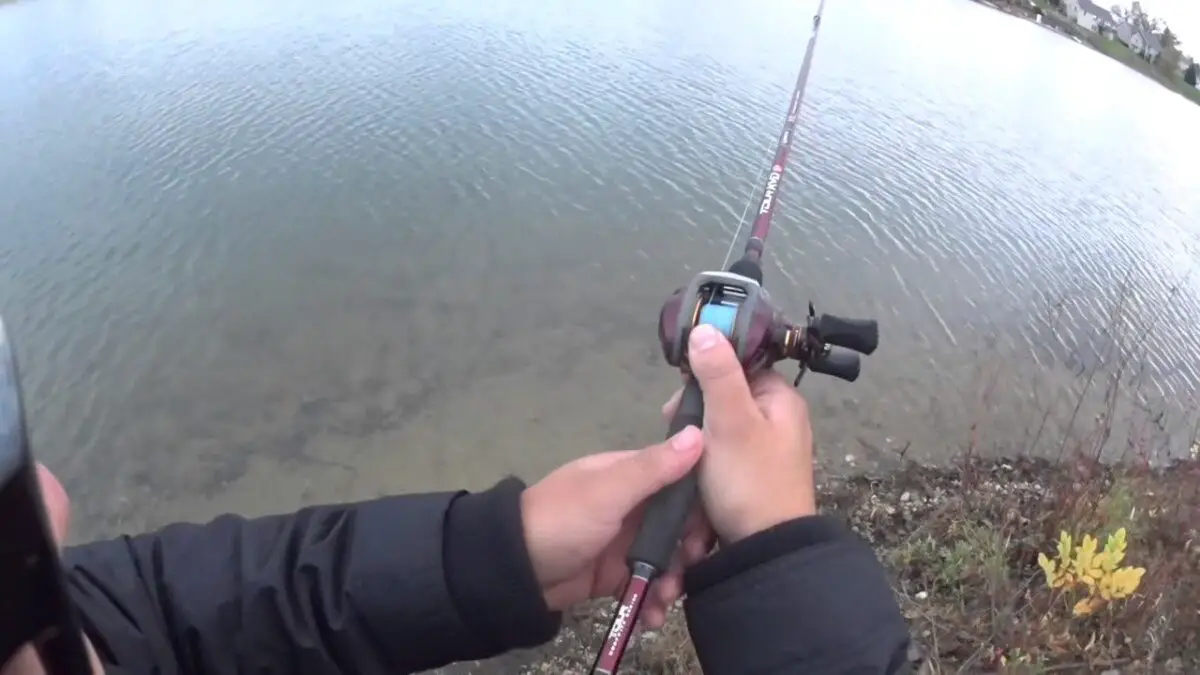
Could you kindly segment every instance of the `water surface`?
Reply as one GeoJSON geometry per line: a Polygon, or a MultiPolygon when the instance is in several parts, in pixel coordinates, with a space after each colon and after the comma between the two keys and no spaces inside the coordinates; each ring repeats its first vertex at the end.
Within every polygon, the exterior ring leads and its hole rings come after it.
{"type": "MultiPolygon", "coordinates": [[[[770,0],[752,13],[731,3],[667,0],[545,4],[523,1],[295,2],[285,8],[228,1],[27,0],[0,8],[0,310],[19,345],[37,454],[61,474],[77,506],[77,537],[88,537],[236,510],[251,514],[399,491],[482,486],[511,471],[531,479],[587,451],[643,445],[663,432],[657,409],[676,383],[654,340],[657,309],[668,292],[721,260],[782,121],[815,4],[770,0]]],[[[827,311],[880,318],[885,342],[856,385],[807,379],[822,459],[832,471],[851,453],[862,463],[885,460],[907,444],[919,459],[943,459],[968,440],[970,423],[986,411],[985,442],[1020,446],[1034,407],[1069,402],[1066,392],[1106,343],[1098,329],[1116,285],[1128,284],[1126,311],[1153,324],[1146,396],[1180,406],[1192,395],[1198,372],[1191,329],[1198,310],[1196,164],[1200,108],[1113,61],[1030,24],[962,0],[830,2],[767,260],[772,296],[798,315],[810,298],[827,311]],[[1051,332],[1044,308],[1067,297],[1051,332]]]]}

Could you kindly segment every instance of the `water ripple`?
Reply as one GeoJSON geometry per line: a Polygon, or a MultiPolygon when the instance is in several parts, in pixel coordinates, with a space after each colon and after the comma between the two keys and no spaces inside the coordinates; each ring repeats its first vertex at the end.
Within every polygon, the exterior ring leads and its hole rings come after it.
{"type": "MultiPolygon", "coordinates": [[[[396,383],[458,381],[475,353],[566,350],[595,337],[594,353],[616,364],[653,338],[653,310],[682,274],[718,263],[756,191],[783,117],[803,46],[794,34],[812,8],[775,0],[762,9],[782,19],[764,24],[729,3],[613,2],[567,9],[520,2],[301,3],[287,12],[221,1],[201,12],[137,0],[115,0],[71,19],[40,3],[17,3],[0,10],[0,103],[5,109],[0,177],[10,214],[0,239],[0,308],[21,342],[38,434],[64,463],[98,475],[88,500],[141,490],[135,474],[182,486],[186,472],[238,465],[239,449],[267,437],[290,449],[289,410],[312,410],[326,388],[345,386],[352,411],[399,405],[400,393],[344,374],[362,371],[396,383]],[[194,451],[176,468],[158,450],[174,438],[194,451]],[[395,340],[403,354],[369,359],[395,340]]],[[[888,338],[857,389],[816,388],[813,407],[843,421],[847,439],[866,423],[936,446],[940,432],[913,428],[914,400],[961,404],[976,343],[1008,348],[1011,358],[1068,370],[1101,358],[1115,289],[1127,284],[1123,310],[1134,323],[1154,325],[1143,349],[1160,393],[1184,398],[1200,381],[1190,326],[1200,310],[1200,207],[1190,172],[1198,148],[1168,131],[1195,123],[1197,112],[1117,66],[1103,72],[1107,86],[986,58],[1019,42],[1039,60],[1095,70],[1091,55],[1040,30],[953,0],[920,0],[921,10],[903,3],[841,4],[827,17],[767,255],[773,298],[795,313],[811,298],[830,311],[881,317],[888,338]],[[963,28],[932,49],[923,16],[952,14],[963,28]],[[849,415],[850,398],[873,401],[869,415],[849,415]],[[1056,304],[1062,313],[1053,327],[1042,316],[1056,304]],[[1146,122],[1146,100],[1162,118],[1146,122]]],[[[562,382],[529,366],[527,388],[555,392],[562,382]]],[[[527,393],[530,408],[556,405],[556,395],[527,393]]]]}

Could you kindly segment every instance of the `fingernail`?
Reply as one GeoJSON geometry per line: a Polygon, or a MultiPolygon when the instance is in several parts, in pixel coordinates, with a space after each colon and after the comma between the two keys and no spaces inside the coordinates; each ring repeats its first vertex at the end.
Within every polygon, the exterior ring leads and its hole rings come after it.
{"type": "Polygon", "coordinates": [[[694,426],[689,425],[679,432],[671,439],[670,443],[673,449],[677,451],[684,452],[692,450],[700,443],[701,437],[701,433],[699,429],[694,426]]]}
{"type": "Polygon", "coordinates": [[[707,350],[715,345],[719,337],[719,334],[715,327],[708,324],[701,324],[694,327],[691,332],[689,338],[689,346],[691,350],[699,352],[707,350]]]}

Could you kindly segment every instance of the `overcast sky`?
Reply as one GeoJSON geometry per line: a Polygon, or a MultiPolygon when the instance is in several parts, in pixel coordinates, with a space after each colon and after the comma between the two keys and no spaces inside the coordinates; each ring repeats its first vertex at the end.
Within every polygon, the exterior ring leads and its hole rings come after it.
{"type": "MultiPolygon", "coordinates": [[[[1149,15],[1163,18],[1180,39],[1182,51],[1200,59],[1200,0],[1141,0],[1141,6],[1149,15]]],[[[1118,3],[1126,7],[1133,5],[1131,1],[1118,3]]],[[[1103,2],[1098,2],[1103,7],[1112,6],[1103,2]]]]}

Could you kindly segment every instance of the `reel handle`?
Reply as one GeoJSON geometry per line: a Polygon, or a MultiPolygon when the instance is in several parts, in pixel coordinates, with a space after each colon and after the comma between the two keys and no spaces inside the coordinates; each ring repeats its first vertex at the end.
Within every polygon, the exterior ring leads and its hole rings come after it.
{"type": "Polygon", "coordinates": [[[879,341],[879,332],[877,320],[851,319],[829,314],[821,314],[817,319],[813,327],[816,331],[820,341],[827,344],[846,348],[868,356],[877,349],[879,341]]]}
{"type": "Polygon", "coordinates": [[[853,382],[859,377],[861,369],[861,360],[858,355],[848,350],[829,346],[824,353],[810,362],[807,369],[812,372],[832,376],[848,382],[853,382]]]}

